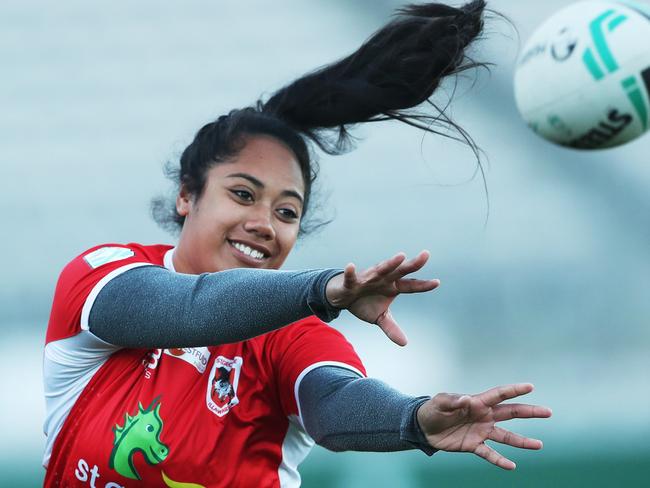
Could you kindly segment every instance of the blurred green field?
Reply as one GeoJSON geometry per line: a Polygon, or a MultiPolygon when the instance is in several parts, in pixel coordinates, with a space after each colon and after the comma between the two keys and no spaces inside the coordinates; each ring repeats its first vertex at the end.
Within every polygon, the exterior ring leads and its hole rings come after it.
{"type": "MultiPolygon", "coordinates": [[[[605,451],[600,455],[581,455],[577,457],[568,456],[564,459],[536,461],[528,455],[518,456],[519,466],[514,472],[505,472],[463,455],[452,458],[450,454],[435,455],[429,460],[419,460],[412,454],[362,454],[354,453],[334,454],[318,449],[301,467],[304,488],[382,487],[389,486],[396,488],[431,487],[515,487],[519,488],[564,487],[641,487],[650,486],[650,449],[644,452],[623,454],[605,451]]],[[[42,486],[43,471],[36,466],[29,467],[19,462],[11,463],[5,458],[0,464],[0,486],[20,488],[42,486]]]]}
{"type": "MultiPolygon", "coordinates": [[[[527,488],[556,487],[650,487],[650,451],[625,455],[604,449],[601,455],[581,455],[575,458],[568,455],[563,459],[536,461],[532,458],[518,456],[518,468],[512,472],[503,471],[461,454],[462,461],[452,460],[447,453],[437,459],[435,454],[429,461],[408,463],[412,466],[408,470],[399,462],[394,468],[400,471],[392,477],[383,463],[392,464],[389,455],[362,456],[356,466],[359,471],[351,480],[349,469],[340,470],[334,462],[324,462],[309,457],[301,469],[304,488],[390,486],[402,488],[439,487],[508,487],[527,488]]],[[[344,457],[327,453],[326,457],[344,457]]]]}

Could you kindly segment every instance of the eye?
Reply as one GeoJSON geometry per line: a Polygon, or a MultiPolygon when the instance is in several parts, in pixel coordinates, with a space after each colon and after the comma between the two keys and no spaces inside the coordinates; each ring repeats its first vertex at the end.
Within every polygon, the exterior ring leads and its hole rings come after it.
{"type": "Polygon", "coordinates": [[[234,195],[240,200],[246,202],[252,202],[253,200],[253,194],[250,192],[246,190],[240,189],[229,190],[234,195]]]}
{"type": "Polygon", "coordinates": [[[294,220],[298,219],[298,214],[293,210],[289,208],[279,208],[277,212],[286,220],[294,220]]]}
{"type": "Polygon", "coordinates": [[[146,427],[145,427],[148,432],[152,432],[154,431],[154,427],[150,424],[147,424],[146,427]]]}

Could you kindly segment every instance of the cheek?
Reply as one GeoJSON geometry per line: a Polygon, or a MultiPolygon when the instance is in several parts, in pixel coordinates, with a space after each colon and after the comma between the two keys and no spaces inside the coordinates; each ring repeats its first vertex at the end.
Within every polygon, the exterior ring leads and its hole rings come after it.
{"type": "Polygon", "coordinates": [[[289,228],[285,229],[281,236],[279,236],[284,256],[288,255],[295,245],[296,243],[299,229],[297,226],[294,228],[289,228]]]}
{"type": "Polygon", "coordinates": [[[215,241],[223,239],[229,229],[239,221],[239,215],[237,206],[229,205],[227,201],[217,206],[203,208],[199,214],[199,230],[203,235],[204,240],[215,241]]]}

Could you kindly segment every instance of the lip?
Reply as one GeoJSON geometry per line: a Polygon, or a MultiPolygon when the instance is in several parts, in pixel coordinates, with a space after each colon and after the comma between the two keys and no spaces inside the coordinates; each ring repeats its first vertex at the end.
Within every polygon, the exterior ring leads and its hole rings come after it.
{"type": "Polygon", "coordinates": [[[237,259],[242,262],[251,267],[261,267],[267,262],[271,254],[269,250],[265,247],[242,240],[238,239],[227,239],[230,248],[237,259]],[[233,246],[235,242],[243,244],[264,254],[263,259],[256,259],[242,252],[233,246]]]}

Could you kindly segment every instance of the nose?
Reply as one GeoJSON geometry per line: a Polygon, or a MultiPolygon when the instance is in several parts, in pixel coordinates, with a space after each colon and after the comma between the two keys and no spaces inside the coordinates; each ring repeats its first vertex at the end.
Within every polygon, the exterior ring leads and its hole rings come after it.
{"type": "Polygon", "coordinates": [[[272,216],[269,209],[260,207],[254,211],[253,210],[244,224],[244,230],[253,234],[265,240],[274,240],[276,235],[272,222],[272,216]]]}

